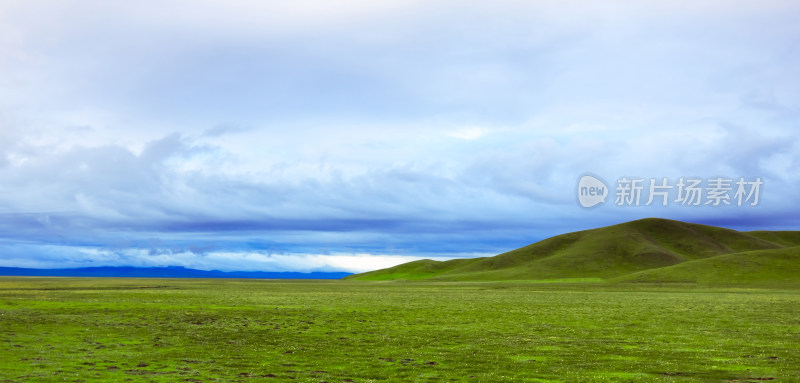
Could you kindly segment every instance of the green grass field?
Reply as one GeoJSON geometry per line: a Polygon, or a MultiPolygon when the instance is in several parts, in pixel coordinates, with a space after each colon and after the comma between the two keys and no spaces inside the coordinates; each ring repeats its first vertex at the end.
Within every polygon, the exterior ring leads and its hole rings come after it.
{"type": "Polygon", "coordinates": [[[193,381],[378,382],[493,382],[516,381],[545,382],[669,382],[718,381],[723,382],[800,381],[800,290],[786,288],[700,287],[695,285],[611,284],[590,280],[579,283],[474,283],[305,281],[36,278],[8,277],[0,279],[0,381],[193,381]]]}

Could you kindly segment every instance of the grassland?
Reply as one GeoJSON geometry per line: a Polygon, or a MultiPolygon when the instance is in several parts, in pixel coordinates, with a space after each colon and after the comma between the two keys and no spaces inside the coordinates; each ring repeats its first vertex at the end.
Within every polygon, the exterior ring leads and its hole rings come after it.
{"type": "Polygon", "coordinates": [[[0,381],[139,381],[170,382],[181,381],[370,382],[385,381],[408,382],[701,382],[800,381],[800,290],[729,287],[702,287],[692,284],[610,284],[593,279],[580,283],[512,283],[299,281],[0,277],[0,381]]]}

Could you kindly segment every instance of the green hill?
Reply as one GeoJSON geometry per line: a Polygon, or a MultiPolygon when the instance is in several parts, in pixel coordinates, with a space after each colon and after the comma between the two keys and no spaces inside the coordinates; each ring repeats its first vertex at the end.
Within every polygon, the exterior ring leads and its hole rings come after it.
{"type": "Polygon", "coordinates": [[[800,246],[800,231],[753,231],[746,234],[783,246],[789,247],[796,246],[800,246]]]}
{"type": "Polygon", "coordinates": [[[781,249],[763,250],[728,254],[710,258],[682,263],[677,265],[634,273],[618,278],[620,282],[691,282],[703,284],[771,284],[800,283],[800,245],[781,249]]]}
{"type": "Polygon", "coordinates": [[[344,279],[373,280],[386,280],[405,279],[409,280],[414,279],[423,279],[433,277],[450,270],[457,268],[462,265],[478,259],[456,259],[445,261],[436,261],[427,259],[423,259],[380,270],[351,275],[344,279]]]}
{"type": "Polygon", "coordinates": [[[424,279],[446,281],[535,280],[574,278],[594,278],[611,279],[650,270],[667,268],[685,264],[689,264],[726,255],[764,250],[774,250],[800,245],[800,232],[741,232],[723,228],[663,219],[649,218],[601,228],[560,235],[489,258],[459,259],[441,262],[430,260],[415,261],[390,268],[348,276],[349,280],[369,280],[424,279]]]}

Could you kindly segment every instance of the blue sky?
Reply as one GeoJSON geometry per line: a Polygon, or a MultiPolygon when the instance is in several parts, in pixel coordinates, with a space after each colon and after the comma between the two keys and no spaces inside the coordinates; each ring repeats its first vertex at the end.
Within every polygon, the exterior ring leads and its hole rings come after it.
{"type": "Polygon", "coordinates": [[[683,1],[679,2],[498,1],[467,4],[455,1],[138,1],[134,2],[4,0],[0,5],[0,266],[49,267],[177,265],[202,269],[289,271],[365,271],[421,258],[439,259],[493,255],[557,234],[654,216],[742,229],[800,229],[800,141],[800,31],[798,2],[683,1]],[[585,210],[576,203],[576,181],[586,173],[599,176],[612,186],[620,177],[666,178],[759,177],[763,180],[759,206],[615,206],[613,192],[607,204],[585,210]]]}

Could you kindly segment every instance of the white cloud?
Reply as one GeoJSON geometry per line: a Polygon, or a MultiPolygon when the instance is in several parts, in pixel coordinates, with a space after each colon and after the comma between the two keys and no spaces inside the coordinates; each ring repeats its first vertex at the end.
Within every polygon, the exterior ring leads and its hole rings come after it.
{"type": "Polygon", "coordinates": [[[201,270],[244,271],[286,271],[305,272],[328,271],[343,271],[356,273],[385,268],[421,259],[447,260],[458,257],[469,257],[484,256],[488,254],[458,253],[435,257],[357,253],[312,254],[302,253],[278,253],[243,251],[225,251],[202,253],[152,249],[127,248],[119,249],[73,246],[43,245],[0,243],[0,249],[5,254],[0,260],[0,267],[61,268],[116,266],[155,267],[180,266],[201,270]]]}
{"type": "Polygon", "coordinates": [[[469,127],[467,128],[463,128],[459,130],[448,132],[447,135],[452,137],[461,139],[466,140],[474,140],[479,138],[487,134],[487,131],[480,127],[469,127]]]}

